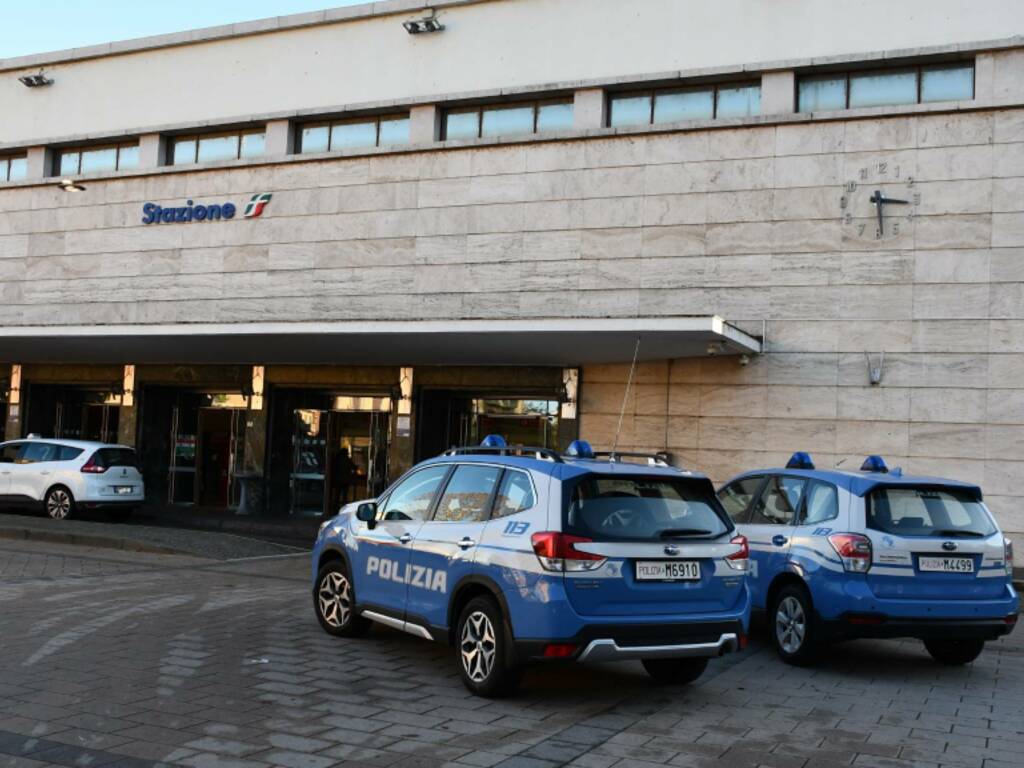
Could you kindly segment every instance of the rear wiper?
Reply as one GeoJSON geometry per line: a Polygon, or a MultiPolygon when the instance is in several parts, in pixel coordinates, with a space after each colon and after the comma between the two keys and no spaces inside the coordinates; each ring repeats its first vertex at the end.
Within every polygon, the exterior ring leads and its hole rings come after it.
{"type": "Polygon", "coordinates": [[[963,536],[970,537],[985,538],[988,534],[981,533],[971,530],[945,529],[941,530],[933,531],[933,535],[938,536],[963,536]]]}
{"type": "Polygon", "coordinates": [[[703,536],[710,535],[713,531],[702,529],[679,528],[681,529],[665,529],[660,534],[660,538],[679,538],[697,536],[703,536]]]}

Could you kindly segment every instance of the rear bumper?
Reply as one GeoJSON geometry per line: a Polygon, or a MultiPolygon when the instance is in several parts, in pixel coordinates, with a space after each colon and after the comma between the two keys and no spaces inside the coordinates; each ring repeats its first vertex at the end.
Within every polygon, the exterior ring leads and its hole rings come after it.
{"type": "Polygon", "coordinates": [[[687,658],[705,658],[716,657],[739,650],[742,639],[733,633],[721,635],[718,640],[713,642],[666,645],[636,646],[621,646],[613,639],[592,640],[579,655],[578,661],[603,662],[642,659],[687,658]]]}
{"type": "Polygon", "coordinates": [[[875,614],[856,614],[850,613],[833,620],[822,622],[823,634],[830,639],[889,638],[946,639],[970,639],[993,640],[1012,632],[1016,625],[1017,613],[998,618],[980,619],[912,619],[875,614]]]}

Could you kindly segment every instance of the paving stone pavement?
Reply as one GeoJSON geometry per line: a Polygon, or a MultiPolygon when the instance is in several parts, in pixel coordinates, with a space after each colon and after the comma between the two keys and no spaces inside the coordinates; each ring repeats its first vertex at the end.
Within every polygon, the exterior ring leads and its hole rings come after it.
{"type": "Polygon", "coordinates": [[[336,640],[322,633],[311,611],[307,555],[227,561],[17,542],[0,542],[0,767],[72,766],[122,768],[167,765],[203,768],[370,766],[545,768],[648,768],[655,765],[802,768],[833,766],[1018,768],[1024,751],[1024,637],[1017,635],[993,644],[973,666],[960,669],[938,667],[916,642],[865,641],[838,646],[815,670],[785,667],[757,636],[748,651],[713,663],[697,685],[669,688],[653,686],[637,663],[534,669],[518,696],[498,702],[472,698],[459,683],[451,650],[389,630],[376,628],[366,640],[336,640]]]}

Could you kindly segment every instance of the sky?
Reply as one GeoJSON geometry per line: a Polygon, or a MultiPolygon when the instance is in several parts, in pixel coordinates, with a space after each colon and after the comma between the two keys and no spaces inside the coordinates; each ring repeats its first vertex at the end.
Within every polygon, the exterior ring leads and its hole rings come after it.
{"type": "Polygon", "coordinates": [[[369,0],[0,0],[0,59],[217,25],[358,4],[369,0]]]}

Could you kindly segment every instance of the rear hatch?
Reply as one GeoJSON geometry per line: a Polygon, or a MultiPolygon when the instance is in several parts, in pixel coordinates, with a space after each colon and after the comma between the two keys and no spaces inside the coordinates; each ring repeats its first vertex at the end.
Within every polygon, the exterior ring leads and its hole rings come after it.
{"type": "Polygon", "coordinates": [[[80,470],[88,476],[95,477],[103,495],[118,496],[131,496],[141,492],[142,476],[138,469],[138,459],[134,450],[123,447],[106,447],[97,449],[80,470]]]}
{"type": "Polygon", "coordinates": [[[563,532],[585,540],[573,543],[574,550],[607,558],[607,563],[591,572],[566,572],[566,589],[573,608],[582,616],[618,616],[671,615],[720,612],[733,608],[742,596],[744,572],[727,567],[724,558],[739,551],[737,545],[729,542],[736,532],[716,497],[712,484],[704,478],[618,474],[592,474],[566,485],[563,503],[563,532]]]}
{"type": "Polygon", "coordinates": [[[1005,594],[1004,540],[987,509],[976,494],[959,487],[901,485],[875,488],[865,499],[867,533],[872,542],[873,564],[867,574],[867,583],[875,596],[882,599],[947,600],[995,599],[1005,594]]]}

